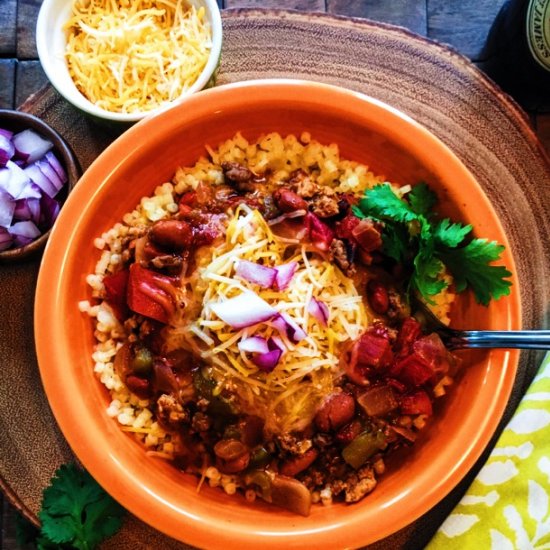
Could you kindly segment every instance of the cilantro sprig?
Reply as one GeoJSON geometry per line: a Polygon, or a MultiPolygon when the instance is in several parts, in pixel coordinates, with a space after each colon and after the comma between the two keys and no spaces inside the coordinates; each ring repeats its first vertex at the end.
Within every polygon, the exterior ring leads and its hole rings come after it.
{"type": "Polygon", "coordinates": [[[33,536],[37,549],[68,549],[91,550],[97,547],[100,542],[116,533],[121,526],[125,510],[99,486],[89,473],[73,464],[67,464],[60,467],[55,473],[49,486],[44,490],[41,509],[38,515],[41,522],[41,528],[39,532],[20,529],[18,540],[24,540],[25,536],[33,536]]]}
{"type": "Polygon", "coordinates": [[[419,183],[403,198],[398,197],[386,182],[366,191],[364,196],[353,209],[354,214],[360,218],[367,217],[383,223],[383,252],[395,261],[408,267],[411,273],[409,284],[412,289],[416,289],[427,301],[433,302],[432,297],[441,292],[447,285],[442,276],[446,268],[453,277],[456,291],[461,292],[468,288],[472,290],[478,303],[488,305],[491,299],[497,299],[510,293],[511,282],[507,279],[512,275],[504,266],[492,264],[500,259],[504,247],[496,242],[480,238],[468,238],[473,226],[454,222],[447,218],[438,219],[434,210],[437,200],[436,194],[424,183],[419,183]]]}

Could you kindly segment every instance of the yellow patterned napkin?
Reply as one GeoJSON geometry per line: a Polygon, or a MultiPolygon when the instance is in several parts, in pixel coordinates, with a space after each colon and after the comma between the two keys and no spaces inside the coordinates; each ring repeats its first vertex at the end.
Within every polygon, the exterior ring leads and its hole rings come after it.
{"type": "Polygon", "coordinates": [[[428,550],[478,549],[497,550],[520,550],[550,549],[550,354],[548,354],[511,420],[502,433],[487,462],[480,471],[465,495],[439,529],[426,548],[428,550]]]}

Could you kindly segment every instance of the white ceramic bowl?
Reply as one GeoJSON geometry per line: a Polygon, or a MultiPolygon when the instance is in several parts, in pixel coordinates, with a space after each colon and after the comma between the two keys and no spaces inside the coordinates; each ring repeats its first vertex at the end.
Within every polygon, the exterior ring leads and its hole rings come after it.
{"type": "Polygon", "coordinates": [[[212,30],[212,47],[209,58],[203,70],[194,84],[177,99],[160,108],[143,112],[129,113],[117,113],[108,111],[99,107],[85,97],[77,88],[70,74],[65,59],[66,37],[63,27],[70,17],[73,0],[44,0],[39,11],[36,30],[36,40],[38,53],[41,64],[50,82],[65,99],[82,111],[100,119],[124,123],[131,123],[136,122],[149,115],[163,110],[189,95],[204,88],[212,77],[219,63],[222,41],[222,27],[220,11],[216,0],[188,0],[190,4],[198,8],[203,5],[212,30]]]}

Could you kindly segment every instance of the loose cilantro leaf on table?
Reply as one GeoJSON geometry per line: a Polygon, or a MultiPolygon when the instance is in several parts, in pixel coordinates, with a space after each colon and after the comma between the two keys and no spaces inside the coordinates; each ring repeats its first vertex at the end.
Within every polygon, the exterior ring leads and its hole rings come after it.
{"type": "Polygon", "coordinates": [[[477,301],[487,306],[489,301],[509,294],[511,283],[507,278],[512,275],[505,267],[492,264],[500,259],[504,247],[496,242],[478,238],[466,240],[472,230],[472,226],[450,221],[446,218],[438,220],[433,209],[437,202],[437,195],[424,183],[417,184],[404,198],[399,198],[388,183],[378,185],[367,191],[353,211],[360,218],[368,217],[383,223],[383,252],[392,259],[407,266],[411,270],[410,286],[415,289],[429,302],[434,301],[430,298],[442,291],[447,285],[442,276],[446,268],[454,279],[456,291],[461,292],[471,287],[477,301]]]}
{"type": "Polygon", "coordinates": [[[87,472],[71,464],[61,466],[56,472],[49,486],[44,490],[42,503],[42,507],[39,513],[39,518],[42,524],[41,536],[37,541],[38,548],[75,548],[81,550],[93,549],[102,541],[113,534],[120,528],[125,511],[113,498],[109,496],[87,472]]]}

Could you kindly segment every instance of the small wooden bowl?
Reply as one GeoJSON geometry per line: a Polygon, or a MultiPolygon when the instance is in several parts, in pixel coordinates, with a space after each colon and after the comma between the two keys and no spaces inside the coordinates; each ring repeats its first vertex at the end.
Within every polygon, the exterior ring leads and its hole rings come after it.
{"type": "MultiPolygon", "coordinates": [[[[18,132],[28,129],[34,130],[54,144],[53,151],[67,172],[68,180],[56,198],[60,199],[62,205],[80,177],[81,170],[77,160],[66,142],[54,129],[35,116],[21,111],[0,109],[0,127],[14,132],[18,132]]],[[[43,250],[51,232],[51,228],[38,238],[27,245],[15,248],[11,248],[0,252],[0,263],[9,263],[21,261],[34,256],[43,250]]]]}

